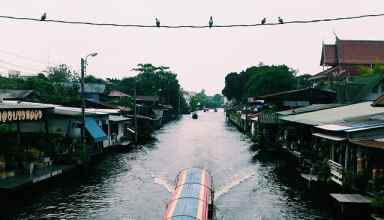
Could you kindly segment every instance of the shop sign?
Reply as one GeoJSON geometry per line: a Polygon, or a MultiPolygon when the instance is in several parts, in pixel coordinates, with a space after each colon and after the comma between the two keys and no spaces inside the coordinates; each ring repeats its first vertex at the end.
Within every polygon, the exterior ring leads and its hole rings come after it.
{"type": "Polygon", "coordinates": [[[60,168],[59,170],[53,171],[50,173],[34,178],[32,180],[33,183],[39,182],[49,178],[52,177],[56,176],[62,173],[62,171],[60,168]]]}
{"type": "Polygon", "coordinates": [[[41,120],[43,116],[43,114],[42,110],[0,110],[0,122],[6,123],[5,122],[24,121],[30,121],[41,120]]]}

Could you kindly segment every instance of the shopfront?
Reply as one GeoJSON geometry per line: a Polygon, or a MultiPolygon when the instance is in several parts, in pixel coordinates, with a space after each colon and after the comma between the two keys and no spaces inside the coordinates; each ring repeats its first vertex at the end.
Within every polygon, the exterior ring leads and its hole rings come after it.
{"type": "Polygon", "coordinates": [[[48,119],[52,111],[52,107],[47,107],[35,105],[19,104],[12,104],[0,103],[0,181],[20,175],[32,175],[37,170],[52,165],[52,150],[49,146],[48,119]]]}

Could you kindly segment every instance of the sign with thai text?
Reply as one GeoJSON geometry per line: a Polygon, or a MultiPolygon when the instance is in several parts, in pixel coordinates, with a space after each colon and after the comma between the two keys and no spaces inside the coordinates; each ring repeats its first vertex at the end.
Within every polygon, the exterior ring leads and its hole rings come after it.
{"type": "Polygon", "coordinates": [[[43,111],[41,110],[0,110],[0,122],[4,123],[7,122],[26,121],[30,121],[41,120],[43,116],[43,111]]]}

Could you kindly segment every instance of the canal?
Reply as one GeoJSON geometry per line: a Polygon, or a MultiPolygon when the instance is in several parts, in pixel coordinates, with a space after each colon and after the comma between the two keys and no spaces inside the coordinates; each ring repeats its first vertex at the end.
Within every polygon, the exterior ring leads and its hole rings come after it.
{"type": "Polygon", "coordinates": [[[283,156],[264,152],[254,148],[250,140],[225,121],[223,110],[216,112],[199,112],[199,120],[194,120],[189,116],[185,116],[179,120],[168,124],[155,133],[156,140],[140,148],[126,152],[113,153],[106,156],[83,171],[72,174],[42,186],[37,190],[28,190],[23,192],[6,211],[6,218],[19,219],[124,219],[143,220],[160,219],[173,186],[174,179],[179,170],[188,167],[207,167],[213,175],[216,192],[216,203],[219,219],[241,220],[254,219],[260,216],[264,219],[327,219],[329,209],[325,202],[321,201],[316,193],[306,190],[305,184],[283,156]]]}

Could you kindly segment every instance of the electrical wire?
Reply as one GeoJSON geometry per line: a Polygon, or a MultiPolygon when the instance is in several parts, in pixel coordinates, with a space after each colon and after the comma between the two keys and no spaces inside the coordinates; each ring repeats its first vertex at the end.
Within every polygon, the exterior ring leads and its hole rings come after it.
{"type": "Polygon", "coordinates": [[[0,48],[0,53],[1,53],[12,56],[22,59],[35,63],[42,64],[40,65],[45,65],[47,64],[43,62],[33,58],[27,57],[17,53],[8,51],[1,49],[0,48]]]}
{"type": "MultiPolygon", "coordinates": [[[[158,27],[154,24],[155,25],[128,24],[108,23],[102,23],[83,21],[71,21],[61,20],[47,19],[44,21],[39,20],[41,19],[26,17],[18,17],[12,16],[0,15],[0,18],[14,20],[24,20],[40,22],[60,23],[69,24],[85,25],[98,26],[123,27],[139,28],[169,28],[173,29],[180,28],[211,28],[209,25],[162,25],[158,27]]],[[[384,16],[384,13],[380,13],[378,14],[368,14],[355,16],[343,17],[328,18],[307,20],[298,20],[286,21],[282,23],[277,22],[275,23],[267,23],[263,24],[259,23],[249,24],[239,24],[217,25],[212,25],[212,28],[227,28],[245,27],[268,26],[290,24],[302,24],[311,23],[326,22],[346,20],[360,19],[364,18],[375,17],[379,17],[384,16]]]]}
{"type": "Polygon", "coordinates": [[[27,70],[38,71],[42,71],[37,68],[33,67],[29,67],[17,64],[12,63],[4,60],[0,59],[0,63],[6,64],[6,65],[15,67],[21,69],[27,70]]]}

